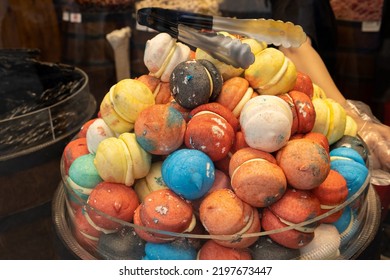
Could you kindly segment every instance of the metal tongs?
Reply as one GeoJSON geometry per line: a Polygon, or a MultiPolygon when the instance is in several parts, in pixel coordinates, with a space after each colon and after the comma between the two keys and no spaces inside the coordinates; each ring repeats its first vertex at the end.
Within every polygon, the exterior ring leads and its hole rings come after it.
{"type": "Polygon", "coordinates": [[[137,22],[141,25],[149,27],[160,32],[165,32],[185,43],[208,52],[214,58],[238,68],[247,69],[254,61],[254,54],[252,53],[249,45],[241,42],[241,40],[222,35],[216,32],[223,31],[233,34],[256,39],[276,46],[293,47],[299,47],[306,39],[306,35],[301,26],[288,22],[277,21],[272,19],[239,19],[215,16],[152,7],[139,9],[137,13],[137,22]]]}

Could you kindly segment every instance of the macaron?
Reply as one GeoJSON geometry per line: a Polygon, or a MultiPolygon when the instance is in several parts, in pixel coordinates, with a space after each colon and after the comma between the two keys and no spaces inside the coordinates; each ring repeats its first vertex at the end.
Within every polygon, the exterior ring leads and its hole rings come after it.
{"type": "Polygon", "coordinates": [[[277,151],[276,156],[277,163],[282,169],[286,176],[288,184],[297,189],[305,190],[309,190],[314,188],[321,184],[326,178],[330,170],[330,159],[329,154],[324,147],[317,142],[309,139],[301,138],[303,139],[297,139],[289,140],[284,147],[277,151]]]}
{"type": "Polygon", "coordinates": [[[193,246],[186,239],[182,238],[166,243],[155,243],[147,242],[145,246],[145,255],[142,260],[196,260],[197,252],[193,246]]]}
{"type": "Polygon", "coordinates": [[[139,204],[139,200],[137,195],[133,189],[122,184],[105,182],[101,182],[92,191],[88,199],[88,205],[92,207],[92,209],[88,211],[89,218],[93,221],[94,224],[100,228],[111,230],[118,230],[122,225],[112,219],[110,218],[114,218],[128,222],[132,222],[133,220],[135,210],[139,204]]]}
{"type": "Polygon", "coordinates": [[[351,148],[358,152],[365,162],[367,161],[369,151],[367,146],[361,138],[357,136],[345,135],[344,136],[330,146],[331,151],[332,150],[336,148],[341,147],[351,148]]]}
{"type": "Polygon", "coordinates": [[[285,145],[291,136],[291,128],[293,120],[292,111],[286,102],[277,96],[267,95],[261,95],[251,99],[246,103],[241,112],[239,122],[240,120],[241,130],[243,132],[246,143],[253,148],[268,152],[275,152],[285,145]]]}
{"type": "Polygon", "coordinates": [[[313,104],[310,97],[306,94],[299,91],[293,90],[285,94],[279,95],[283,99],[294,106],[290,106],[291,110],[295,110],[295,115],[293,111],[293,116],[296,116],[297,121],[296,130],[292,129],[292,134],[299,133],[308,133],[313,129],[316,118],[316,112],[313,104]]]}
{"type": "Polygon", "coordinates": [[[332,260],[336,259],[340,256],[340,252],[339,248],[341,243],[339,233],[337,229],[334,225],[328,224],[321,224],[314,230],[314,238],[310,243],[303,247],[299,249],[301,254],[300,259],[303,260],[332,260]]]}
{"type": "Polygon", "coordinates": [[[135,122],[134,131],[137,141],[145,151],[155,155],[167,155],[179,148],[183,143],[187,125],[183,117],[180,112],[171,106],[163,104],[155,104],[143,110],[135,122]]]}
{"type": "Polygon", "coordinates": [[[274,156],[269,153],[248,147],[239,150],[233,154],[230,161],[229,170],[232,188],[237,196],[247,203],[254,207],[267,207],[282,197],[287,187],[287,181],[283,171],[276,163],[274,156]]]}
{"type": "Polygon", "coordinates": [[[297,76],[297,71],[295,66],[292,61],[287,58],[282,52],[275,48],[268,47],[255,55],[255,62],[244,71],[244,77],[248,80],[251,87],[260,94],[273,95],[277,95],[292,90],[296,82],[297,76]]]}
{"type": "Polygon", "coordinates": [[[87,143],[88,149],[89,152],[95,154],[97,150],[97,148],[101,141],[107,138],[116,136],[115,134],[105,122],[102,118],[96,118],[90,125],[87,131],[86,136],[87,143]]]}
{"type": "Polygon", "coordinates": [[[173,98],[170,91],[169,82],[162,82],[159,78],[153,77],[154,76],[144,74],[136,78],[138,80],[144,83],[145,83],[152,92],[154,96],[155,100],[155,104],[166,104],[170,102],[173,98]]]}
{"type": "Polygon", "coordinates": [[[184,198],[190,200],[198,199],[208,192],[214,183],[215,175],[215,168],[211,159],[204,153],[200,151],[192,149],[180,149],[170,154],[163,162],[161,170],[163,180],[168,187],[168,188],[184,198]]]}
{"type": "Polygon", "coordinates": [[[258,96],[258,95],[249,85],[248,81],[242,77],[232,77],[224,82],[220,93],[216,101],[224,106],[233,112],[234,116],[238,118],[240,114],[243,107],[247,101],[253,97],[258,96]]]}
{"type": "Polygon", "coordinates": [[[103,233],[102,231],[92,225],[88,220],[86,216],[87,215],[85,206],[78,208],[75,213],[74,217],[72,220],[72,232],[74,237],[79,245],[80,245],[89,252],[95,254],[97,250],[97,246],[99,238],[103,233]]]}
{"type": "Polygon", "coordinates": [[[127,186],[132,186],[136,179],[145,177],[149,171],[151,164],[151,154],[144,150],[137,141],[135,133],[122,133],[118,138],[112,137],[105,139],[99,144],[94,161],[97,170],[100,176],[107,182],[120,183],[124,184],[127,186]]]}
{"type": "Polygon", "coordinates": [[[322,133],[326,135],[328,139],[330,145],[331,145],[341,138],[344,134],[346,127],[346,113],[344,108],[337,102],[330,98],[321,98],[313,97],[312,102],[316,113],[316,117],[314,125],[312,131],[322,133]]]}
{"type": "Polygon", "coordinates": [[[235,132],[238,126],[238,121],[229,110],[218,103],[210,103],[199,106],[190,112],[190,119],[188,123],[184,138],[184,143],[187,148],[200,150],[209,156],[212,161],[217,161],[227,156],[234,142],[235,132]]]}
{"type": "Polygon", "coordinates": [[[221,74],[218,71],[213,64],[206,60],[188,60],[178,64],[171,73],[170,80],[170,89],[173,97],[177,102],[181,106],[188,109],[192,109],[198,106],[209,102],[215,100],[220,93],[223,82],[221,74]]]}
{"type": "Polygon", "coordinates": [[[198,252],[197,257],[198,260],[252,260],[252,257],[248,249],[239,249],[226,247],[219,244],[212,240],[207,240],[202,246],[198,252]]]}
{"type": "Polygon", "coordinates": [[[327,153],[329,153],[330,149],[330,146],[327,138],[324,134],[316,132],[310,131],[312,132],[307,132],[309,133],[302,134],[302,138],[310,139],[314,141],[319,143],[322,147],[323,146],[327,153]]]}
{"type": "Polygon", "coordinates": [[[143,178],[136,180],[134,187],[135,192],[136,192],[140,201],[143,202],[146,196],[150,193],[157,190],[168,188],[163,179],[161,170],[163,161],[157,161],[152,163],[149,171],[147,175],[143,178]]]}
{"type": "Polygon", "coordinates": [[[93,189],[103,180],[99,174],[97,169],[94,164],[95,156],[92,154],[87,154],[80,156],[74,160],[69,169],[69,173],[66,179],[70,187],[82,200],[86,201],[93,189]]]}
{"type": "Polygon", "coordinates": [[[191,231],[194,227],[196,222],[192,207],[190,203],[169,189],[162,189],[160,190],[154,191],[147,195],[136,211],[134,219],[134,224],[142,226],[151,229],[163,231],[164,233],[150,231],[150,232],[135,228],[135,230],[144,240],[156,243],[160,241],[155,239],[161,239],[161,243],[170,241],[176,237],[165,233],[165,232],[182,233],[191,231]]]}
{"type": "Polygon", "coordinates": [[[178,42],[167,33],[158,33],[158,34],[146,42],[145,46],[144,55],[144,63],[148,70],[149,70],[149,74],[159,79],[164,82],[169,82],[170,76],[173,70],[176,66],[178,64],[189,59],[190,59],[191,52],[190,48],[186,45],[182,43],[178,42]]]}
{"type": "Polygon", "coordinates": [[[297,71],[297,76],[295,84],[292,90],[294,90],[305,93],[310,99],[312,99],[314,94],[314,86],[312,80],[309,75],[306,74],[300,71],[297,71]]]}
{"type": "Polygon", "coordinates": [[[97,250],[99,254],[103,259],[110,260],[141,260],[144,255],[145,241],[139,237],[131,227],[122,227],[119,231],[112,233],[104,234],[104,233],[100,235],[97,245],[97,250]]]}
{"type": "Polygon", "coordinates": [[[132,79],[124,79],[113,85],[103,99],[100,108],[101,116],[108,126],[115,132],[119,134],[126,132],[130,132],[133,128],[136,120],[140,112],[151,105],[155,104],[154,96],[150,89],[142,82],[136,79],[132,79]]]}
{"type": "Polygon", "coordinates": [[[352,196],[362,187],[363,187],[369,174],[368,168],[366,167],[364,159],[360,155],[357,151],[351,148],[344,147],[340,147],[330,151],[330,161],[331,159],[330,167],[334,170],[341,174],[345,179],[347,183],[348,191],[348,199],[352,196]]]}
{"type": "Polygon", "coordinates": [[[340,249],[342,249],[346,248],[351,240],[355,240],[354,239],[359,232],[361,223],[362,222],[358,220],[357,213],[351,208],[352,207],[346,206],[340,218],[332,224],[337,228],[337,229],[340,235],[341,240],[340,249]]]}
{"type": "MultiPolygon", "coordinates": [[[[321,215],[326,213],[338,206],[346,201],[348,194],[347,182],[341,174],[336,171],[331,169],[326,179],[317,187],[312,190],[315,196],[320,200],[321,206],[321,215]]],[[[326,217],[321,220],[322,223],[332,223],[338,219],[341,215],[343,210],[342,209],[326,217]]]]}
{"type": "Polygon", "coordinates": [[[83,155],[89,154],[89,151],[87,145],[87,141],[85,137],[80,137],[82,138],[77,138],[70,141],[65,147],[63,151],[62,158],[62,162],[65,174],[68,174],[69,169],[74,160],[79,157],[83,155]]]}
{"type": "Polygon", "coordinates": [[[299,249],[294,249],[288,248],[277,243],[267,236],[260,236],[259,238],[249,249],[253,259],[256,260],[288,260],[299,259],[300,253],[299,249]]]}
{"type": "Polygon", "coordinates": [[[274,234],[270,234],[269,237],[274,241],[283,246],[294,249],[297,249],[306,245],[314,238],[314,230],[318,223],[313,223],[303,226],[295,226],[297,224],[309,221],[314,218],[320,215],[321,211],[320,202],[317,197],[313,195],[310,191],[302,190],[297,190],[292,188],[288,188],[282,198],[276,202],[272,204],[267,208],[263,208],[262,218],[261,223],[263,230],[267,231],[279,229],[282,229],[288,226],[294,226],[292,229],[282,231],[274,234]]]}
{"type": "Polygon", "coordinates": [[[260,231],[260,218],[257,209],[244,202],[230,189],[220,189],[209,193],[202,201],[199,210],[199,219],[208,233],[212,235],[219,235],[228,236],[227,238],[220,238],[214,237],[213,240],[221,245],[232,248],[245,248],[250,246],[257,240],[258,236],[250,237],[243,237],[241,236],[247,233],[254,233],[260,231]]]}
{"type": "Polygon", "coordinates": [[[76,136],[76,138],[85,138],[86,136],[87,131],[90,125],[94,122],[96,118],[93,118],[87,121],[81,126],[80,130],[76,136]]]}

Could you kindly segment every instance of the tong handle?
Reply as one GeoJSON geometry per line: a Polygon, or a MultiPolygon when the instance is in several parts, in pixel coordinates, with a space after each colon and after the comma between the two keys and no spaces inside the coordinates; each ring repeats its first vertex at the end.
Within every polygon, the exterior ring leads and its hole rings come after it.
{"type": "Polygon", "coordinates": [[[160,32],[165,32],[176,38],[178,37],[178,24],[184,24],[193,28],[198,29],[206,29],[211,30],[213,23],[213,17],[208,15],[199,14],[197,13],[185,12],[161,8],[152,7],[150,8],[143,8],[138,10],[137,15],[137,22],[142,25],[150,27],[160,32]]]}
{"type": "Polygon", "coordinates": [[[217,31],[224,31],[249,37],[277,46],[292,47],[299,47],[306,39],[306,35],[301,26],[288,22],[284,22],[279,20],[259,18],[260,19],[239,19],[214,16],[213,19],[213,29],[217,31]]]}

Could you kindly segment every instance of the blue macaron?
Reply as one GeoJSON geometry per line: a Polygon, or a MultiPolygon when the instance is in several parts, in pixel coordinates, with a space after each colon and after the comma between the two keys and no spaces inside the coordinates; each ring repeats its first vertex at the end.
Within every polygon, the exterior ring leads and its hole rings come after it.
{"type": "Polygon", "coordinates": [[[364,184],[369,174],[368,168],[366,166],[364,160],[357,151],[351,148],[343,147],[338,148],[334,149],[330,152],[331,165],[331,169],[332,169],[338,172],[344,177],[347,182],[348,192],[348,198],[355,194],[364,184]]]}
{"type": "Polygon", "coordinates": [[[332,224],[337,228],[337,229],[340,234],[341,242],[340,246],[341,248],[348,244],[351,239],[358,231],[359,227],[359,223],[356,217],[357,214],[348,206],[343,210],[343,212],[339,219],[332,224]]]}
{"type": "Polygon", "coordinates": [[[195,248],[185,239],[179,239],[172,242],[166,243],[155,243],[147,242],[145,246],[145,255],[142,260],[196,260],[197,252],[195,248]]]}
{"type": "Polygon", "coordinates": [[[197,199],[201,197],[209,191],[213,184],[215,179],[215,168],[212,160],[204,153],[195,149],[180,149],[169,155],[164,161],[162,165],[162,174],[163,180],[169,188],[186,199],[191,200],[197,199]]]}
{"type": "Polygon", "coordinates": [[[94,160],[95,156],[92,154],[87,154],[79,157],[74,160],[69,169],[67,182],[76,194],[80,196],[83,200],[87,200],[88,197],[93,188],[99,183],[103,181],[98,172],[94,164],[94,160]]]}

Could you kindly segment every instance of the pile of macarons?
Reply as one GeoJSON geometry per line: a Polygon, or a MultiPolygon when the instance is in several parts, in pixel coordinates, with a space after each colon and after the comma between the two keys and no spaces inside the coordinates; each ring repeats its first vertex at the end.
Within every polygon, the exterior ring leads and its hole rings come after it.
{"type": "Polygon", "coordinates": [[[239,69],[218,61],[199,49],[193,50],[165,33],[160,33],[146,43],[144,61],[150,72],[139,77],[122,80],[112,86],[100,105],[98,116],[84,124],[79,133],[64,149],[62,164],[63,179],[67,195],[67,204],[74,236],[79,243],[98,258],[117,259],[309,259],[337,258],[340,254],[342,234],[346,235],[347,226],[341,226],[341,219],[352,219],[359,210],[359,206],[341,207],[364,186],[369,175],[363,145],[348,146],[348,141],[355,143],[359,139],[353,129],[346,130],[347,122],[343,109],[326,97],[307,75],[297,71],[293,63],[278,50],[250,38],[239,38],[249,45],[255,55],[255,62],[248,69],[239,69]],[[325,100],[328,110],[319,117],[317,110],[322,103],[314,99],[325,100]]]}

